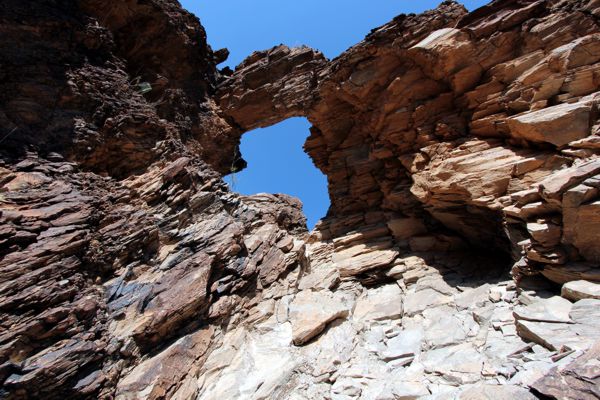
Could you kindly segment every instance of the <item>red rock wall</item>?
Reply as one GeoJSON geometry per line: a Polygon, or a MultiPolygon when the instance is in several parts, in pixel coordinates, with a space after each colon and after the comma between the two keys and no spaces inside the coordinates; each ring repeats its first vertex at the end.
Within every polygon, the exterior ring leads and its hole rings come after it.
{"type": "MultiPolygon", "coordinates": [[[[253,292],[257,285],[267,286],[303,259],[301,248],[291,235],[306,232],[305,220],[298,201],[283,194],[243,198],[230,192],[219,177],[230,171],[239,140],[238,130],[220,117],[211,96],[220,77],[200,23],[173,0],[111,2],[83,1],[7,1],[0,4],[2,71],[0,107],[1,136],[0,202],[0,397],[12,399],[45,398],[113,398],[123,373],[184,336],[173,375],[162,372],[167,397],[178,388],[211,343],[212,333],[198,328],[230,317],[231,308],[245,303],[226,296],[253,292]]],[[[145,384],[128,380],[122,386],[130,389],[145,384]]]]}
{"type": "Polygon", "coordinates": [[[285,62],[269,63],[270,55],[301,52],[317,57],[307,49],[298,50],[278,48],[251,56],[219,90],[223,110],[246,130],[290,116],[281,104],[304,104],[304,115],[313,123],[305,148],[315,163],[328,177],[331,202],[330,218],[320,227],[325,236],[336,237],[349,231],[382,228],[381,235],[393,235],[396,245],[409,251],[449,250],[467,247],[495,248],[512,255],[516,264],[515,274],[541,272],[556,282],[564,282],[569,270],[590,271],[599,260],[591,243],[598,234],[595,215],[598,118],[598,34],[598,5],[592,1],[497,1],[471,14],[453,2],[445,2],[437,10],[417,16],[402,16],[372,32],[366,39],[327,64],[296,61],[290,55],[286,63],[296,63],[293,75],[318,76],[318,85],[282,83],[281,74],[272,71],[285,62]],[[572,224],[587,219],[585,232],[572,224]],[[246,85],[246,77],[252,75],[253,85],[246,85]],[[244,108],[246,100],[253,108],[244,108]]]}
{"type": "Polygon", "coordinates": [[[314,50],[278,48],[253,54],[228,78],[215,69],[215,63],[225,52],[212,53],[199,22],[172,0],[108,2],[89,0],[5,1],[0,4],[0,75],[0,397],[11,399],[48,398],[193,398],[201,364],[223,337],[221,328],[254,318],[248,311],[299,286],[290,272],[311,270],[305,244],[314,244],[313,259],[330,257],[342,277],[375,284],[398,274],[397,256],[420,252],[452,265],[495,263],[488,252],[473,254],[475,248],[496,247],[514,256],[516,275],[541,273],[557,282],[576,279],[598,280],[598,122],[598,1],[498,1],[471,14],[452,1],[420,16],[399,16],[331,62],[314,50]],[[328,217],[309,238],[299,201],[284,195],[241,196],[229,192],[220,177],[245,165],[236,158],[242,132],[302,114],[314,124],[305,149],[328,178],[332,206],[328,217]]]}

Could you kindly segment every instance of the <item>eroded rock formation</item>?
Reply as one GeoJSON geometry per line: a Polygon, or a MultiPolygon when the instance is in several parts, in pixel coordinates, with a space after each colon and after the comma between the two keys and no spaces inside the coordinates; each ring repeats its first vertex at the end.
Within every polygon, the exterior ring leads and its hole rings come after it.
{"type": "Polygon", "coordinates": [[[317,62],[319,55],[306,49],[292,50],[277,48],[251,56],[220,89],[222,108],[245,130],[276,120],[273,113],[285,118],[299,112],[284,110],[282,104],[298,104],[314,126],[305,147],[317,166],[328,176],[332,203],[330,223],[320,228],[334,237],[367,225],[389,226],[380,236],[393,235],[398,245],[412,251],[475,246],[491,247],[523,257],[516,273],[542,273],[561,284],[570,279],[574,261],[598,262],[593,243],[598,235],[593,200],[597,196],[594,177],[599,173],[594,143],[598,128],[598,63],[600,56],[598,25],[594,2],[516,2],[497,2],[466,16],[462,6],[445,2],[437,10],[417,16],[402,16],[371,33],[365,40],[329,63],[317,62]],[[449,229],[454,240],[439,240],[440,224],[449,229]],[[281,78],[281,64],[294,71],[291,82],[281,78]],[[273,78],[257,88],[257,76],[262,69],[262,76],[273,78]],[[318,75],[317,89],[309,78],[318,75]],[[582,223],[591,228],[582,230],[574,227],[582,223]],[[286,62],[281,61],[282,54],[288,54],[286,62]]]}
{"type": "Polygon", "coordinates": [[[472,13],[451,0],[422,15],[400,15],[331,62],[315,49],[280,47],[254,53],[231,73],[215,68],[227,52],[210,50],[200,23],[172,0],[109,2],[90,0],[7,2],[0,5],[0,53],[3,57],[0,105],[0,383],[0,398],[205,399],[276,399],[540,398],[598,399],[599,361],[600,201],[600,3],[596,0],[498,0],[472,13]],[[237,147],[242,133],[295,116],[306,116],[313,126],[304,148],[328,179],[332,208],[313,232],[307,232],[299,201],[285,195],[240,196],[229,191],[221,176],[245,166],[237,147]]]}

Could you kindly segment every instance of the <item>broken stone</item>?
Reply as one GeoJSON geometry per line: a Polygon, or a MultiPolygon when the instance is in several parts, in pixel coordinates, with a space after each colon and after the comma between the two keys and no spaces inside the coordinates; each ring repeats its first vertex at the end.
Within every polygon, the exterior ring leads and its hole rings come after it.
{"type": "Polygon", "coordinates": [[[374,289],[367,290],[362,296],[357,299],[353,315],[353,319],[363,321],[375,320],[396,319],[401,318],[403,314],[403,305],[402,300],[404,296],[400,287],[396,284],[390,284],[374,289]]]}
{"type": "Polygon", "coordinates": [[[407,316],[412,316],[420,313],[427,309],[438,306],[450,303],[452,302],[452,297],[443,294],[435,290],[428,288],[414,293],[407,293],[404,304],[404,311],[407,316]]]}
{"type": "Polygon", "coordinates": [[[561,235],[562,232],[561,227],[555,224],[551,223],[527,223],[527,229],[529,233],[534,240],[541,245],[545,247],[552,247],[560,243],[561,235]]]}
{"type": "Polygon", "coordinates": [[[585,263],[570,263],[566,265],[554,266],[548,265],[541,271],[544,276],[550,280],[557,283],[562,284],[572,281],[580,280],[584,280],[596,282],[600,282],[600,269],[599,269],[593,265],[585,263]]]}
{"type": "Polygon", "coordinates": [[[600,386],[600,377],[598,373],[600,369],[600,342],[598,342],[592,347],[574,361],[565,366],[558,366],[552,369],[549,373],[531,385],[537,392],[549,397],[556,398],[590,400],[594,400],[598,398],[598,389],[600,386]]]}
{"type": "Polygon", "coordinates": [[[583,299],[600,299],[600,284],[598,284],[582,280],[566,282],[562,287],[561,293],[562,297],[572,301],[577,301],[583,299]]]}
{"type": "Polygon", "coordinates": [[[522,320],[546,322],[559,322],[568,323],[572,322],[569,316],[573,306],[571,302],[559,296],[555,296],[548,299],[539,299],[535,302],[529,305],[516,307],[514,311],[515,318],[522,320]]]}
{"type": "MultiPolygon", "coordinates": [[[[377,250],[382,244],[376,244],[358,245],[346,250],[334,253],[333,257],[333,261],[336,267],[339,271],[341,277],[353,276],[373,269],[385,267],[390,265],[398,255],[397,250],[377,250]]],[[[382,245],[386,247],[386,243],[382,245]]]]}
{"type": "Polygon", "coordinates": [[[442,376],[448,381],[460,385],[477,382],[481,377],[484,362],[484,358],[475,348],[471,343],[463,343],[457,345],[445,347],[438,349],[432,350],[424,354],[422,361],[426,371],[438,374],[442,376]]]}
{"type": "Polygon", "coordinates": [[[402,331],[396,336],[388,340],[386,343],[385,349],[380,352],[380,357],[385,361],[392,361],[400,358],[413,357],[420,353],[421,345],[423,338],[423,330],[417,328],[402,331]]]}
{"type": "Polygon", "coordinates": [[[553,323],[528,321],[524,320],[517,320],[516,326],[518,334],[526,341],[532,341],[541,345],[551,350],[559,351],[565,348],[584,350],[592,346],[594,342],[600,338],[597,327],[585,326],[577,324],[553,323]]]}
{"type": "Polygon", "coordinates": [[[292,326],[293,341],[295,345],[299,346],[304,344],[322,332],[330,321],[340,318],[344,318],[348,316],[350,310],[339,299],[334,297],[333,293],[326,291],[312,292],[314,291],[306,290],[298,293],[289,306],[289,319],[292,326]]]}
{"type": "Polygon", "coordinates": [[[529,112],[507,119],[507,123],[513,136],[535,142],[547,142],[559,147],[588,136],[590,132],[590,115],[592,108],[592,103],[584,103],[564,104],[545,108],[539,111],[529,112]]]}
{"type": "Polygon", "coordinates": [[[477,309],[483,307],[484,304],[489,301],[489,292],[491,288],[490,284],[486,284],[473,288],[468,288],[463,292],[454,296],[454,301],[456,305],[459,309],[477,309]]]}
{"type": "Polygon", "coordinates": [[[478,400],[483,399],[506,400],[512,400],[516,399],[523,400],[534,400],[537,398],[526,389],[522,387],[510,385],[478,384],[461,392],[457,399],[464,400],[478,400]]]}
{"type": "Polygon", "coordinates": [[[394,381],[391,385],[391,391],[395,399],[401,399],[406,400],[417,399],[429,395],[430,393],[424,383],[415,381],[394,381]]]}
{"type": "Polygon", "coordinates": [[[430,348],[436,348],[463,342],[469,336],[474,336],[477,332],[479,327],[470,314],[457,314],[454,308],[446,306],[439,306],[441,307],[429,308],[423,311],[424,320],[423,325],[425,340],[427,344],[430,348]]]}

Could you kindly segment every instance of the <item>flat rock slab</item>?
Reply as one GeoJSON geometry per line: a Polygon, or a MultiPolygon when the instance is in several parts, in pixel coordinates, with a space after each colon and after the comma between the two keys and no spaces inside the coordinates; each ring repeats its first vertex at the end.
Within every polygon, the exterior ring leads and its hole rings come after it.
{"type": "Polygon", "coordinates": [[[345,251],[334,253],[333,257],[333,261],[338,269],[341,277],[345,277],[354,276],[373,269],[390,266],[399,254],[397,250],[383,249],[377,249],[374,245],[372,249],[369,244],[355,246],[345,251]]]}
{"type": "Polygon", "coordinates": [[[380,353],[380,357],[385,361],[393,360],[404,357],[414,356],[420,352],[423,339],[423,329],[411,329],[400,332],[401,333],[387,341],[385,349],[380,353]]]}
{"type": "Polygon", "coordinates": [[[581,103],[567,104],[562,104],[546,108],[542,110],[524,113],[520,115],[507,119],[507,123],[512,135],[518,138],[523,138],[535,142],[547,142],[559,146],[563,146],[572,141],[581,139],[589,135],[590,129],[589,121],[590,123],[591,104],[586,102],[581,103]]]}
{"type": "Polygon", "coordinates": [[[432,348],[436,348],[448,345],[462,343],[470,333],[474,333],[478,330],[478,326],[469,312],[457,313],[454,308],[447,306],[441,306],[428,309],[423,312],[424,321],[423,322],[423,328],[425,332],[425,342],[432,348]]]}
{"type": "Polygon", "coordinates": [[[392,384],[391,391],[394,395],[393,399],[416,399],[421,398],[424,396],[428,396],[430,393],[426,386],[422,382],[410,381],[397,381],[392,384]]]}
{"type": "Polygon", "coordinates": [[[426,288],[426,289],[413,293],[407,293],[404,306],[406,316],[412,316],[418,314],[429,308],[442,305],[447,304],[452,302],[452,297],[443,294],[431,288],[426,288]]]}
{"type": "Polygon", "coordinates": [[[579,324],[554,323],[519,320],[516,322],[518,335],[525,340],[534,342],[554,351],[559,351],[564,348],[585,350],[591,347],[595,341],[600,340],[600,332],[597,327],[579,324]]]}
{"type": "Polygon", "coordinates": [[[594,299],[583,299],[578,301],[574,304],[570,313],[570,318],[579,325],[588,325],[593,327],[597,327],[600,334],[600,300],[594,299]]]}
{"type": "Polygon", "coordinates": [[[319,334],[324,330],[328,323],[336,319],[348,317],[349,309],[341,300],[334,297],[333,293],[326,291],[312,292],[314,291],[306,290],[298,293],[289,306],[289,320],[292,326],[293,343],[298,346],[307,342],[319,334]]]}
{"type": "Polygon", "coordinates": [[[568,263],[570,264],[556,266],[546,265],[542,273],[547,278],[552,281],[560,284],[564,284],[572,281],[583,280],[596,282],[600,282],[600,269],[593,266],[593,264],[583,263],[568,263]]]}
{"type": "Polygon", "coordinates": [[[600,299],[600,284],[590,282],[583,280],[576,281],[572,281],[564,284],[562,288],[561,292],[561,296],[572,301],[577,301],[583,299],[600,299]]]}
{"type": "Polygon", "coordinates": [[[562,194],[570,188],[575,186],[586,179],[599,173],[600,173],[600,159],[591,159],[576,163],[571,167],[559,170],[546,178],[540,183],[540,193],[545,200],[550,202],[554,201],[560,203],[562,194]]]}
{"type": "Polygon", "coordinates": [[[489,302],[489,292],[492,285],[486,284],[473,288],[469,288],[462,292],[454,296],[454,301],[456,305],[459,310],[466,309],[480,309],[484,306],[486,302],[489,302]]]}
{"type": "Polygon", "coordinates": [[[520,306],[515,308],[514,313],[516,319],[523,320],[545,322],[560,322],[567,323],[572,322],[569,313],[571,312],[573,304],[569,301],[559,296],[555,296],[548,299],[540,299],[527,306],[520,306]]]}
{"type": "Polygon", "coordinates": [[[463,343],[458,345],[445,347],[438,349],[432,350],[424,354],[422,361],[426,372],[442,375],[447,381],[462,384],[474,383],[481,379],[481,374],[485,358],[471,343],[463,343]]]}
{"type": "Polygon", "coordinates": [[[327,264],[320,268],[313,270],[312,269],[308,275],[303,276],[299,284],[299,290],[314,289],[312,290],[330,289],[339,283],[339,272],[331,264],[327,264]]]}
{"type": "Polygon", "coordinates": [[[513,400],[517,399],[522,400],[536,400],[537,398],[527,390],[519,386],[507,385],[478,384],[463,391],[458,397],[459,400],[480,400],[484,399],[503,400],[513,400]]]}
{"type": "Polygon", "coordinates": [[[397,319],[402,317],[403,313],[403,305],[402,301],[403,295],[402,291],[398,285],[394,283],[366,291],[357,301],[353,317],[357,320],[361,320],[365,321],[376,320],[397,319]]]}

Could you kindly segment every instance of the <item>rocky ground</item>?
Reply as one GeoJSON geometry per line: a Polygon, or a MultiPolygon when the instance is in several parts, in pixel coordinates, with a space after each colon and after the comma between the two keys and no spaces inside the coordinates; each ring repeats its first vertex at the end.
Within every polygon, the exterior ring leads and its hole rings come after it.
{"type": "Polygon", "coordinates": [[[600,252],[600,138],[600,2],[596,0],[497,0],[471,14],[451,0],[422,15],[400,15],[332,61],[314,49],[278,47],[254,53],[232,72],[215,68],[228,52],[209,48],[200,22],[172,0],[109,2],[90,0],[6,1],[0,4],[0,304],[0,398],[13,399],[409,399],[600,398],[600,252]],[[304,148],[328,179],[331,209],[313,232],[307,232],[299,200],[284,195],[241,196],[228,190],[221,176],[246,167],[237,147],[242,133],[294,116],[307,116],[313,127],[304,148]]]}
{"type": "Polygon", "coordinates": [[[514,281],[498,270],[481,271],[481,265],[462,265],[458,259],[451,265],[444,265],[423,254],[397,258],[385,284],[366,287],[355,281],[340,279],[340,272],[327,256],[322,244],[309,245],[310,272],[299,268],[272,290],[257,299],[258,305],[250,309],[247,316],[229,326],[219,339],[221,346],[209,356],[201,368],[198,399],[246,398],[333,399],[453,399],[536,399],[527,389],[532,388],[536,394],[555,395],[559,398],[593,398],[596,394],[593,382],[598,372],[598,361],[600,336],[598,312],[600,300],[596,299],[600,285],[578,281],[565,285],[565,295],[575,303],[541,288],[517,289],[514,281]],[[585,294],[568,296],[569,286],[586,287],[585,294]],[[556,382],[554,376],[567,376],[579,386],[556,382]],[[580,367],[572,362],[584,354],[589,359],[580,367]],[[569,368],[576,370],[575,374],[566,373],[569,368]]]}

